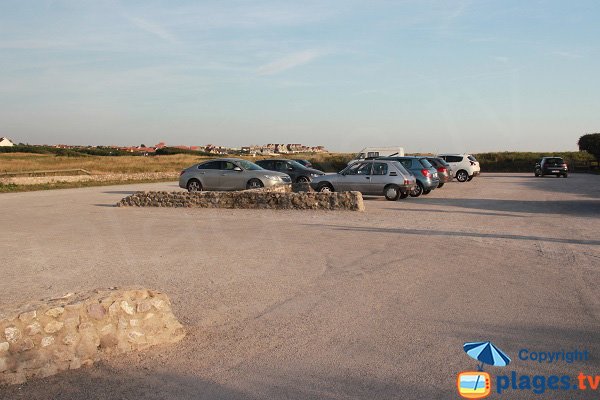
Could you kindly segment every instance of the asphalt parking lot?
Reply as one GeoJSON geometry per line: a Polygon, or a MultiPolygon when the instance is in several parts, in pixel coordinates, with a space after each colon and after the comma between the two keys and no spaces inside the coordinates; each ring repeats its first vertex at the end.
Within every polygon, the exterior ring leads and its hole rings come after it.
{"type": "MultiPolygon", "coordinates": [[[[576,376],[581,371],[600,376],[600,176],[573,174],[568,178],[535,178],[530,174],[485,174],[467,183],[452,183],[421,198],[389,202],[381,198],[366,198],[366,212],[118,208],[111,206],[133,190],[179,190],[176,183],[84,188],[0,195],[2,222],[0,233],[0,304],[14,303],[100,287],[139,285],[165,291],[172,299],[175,313],[188,328],[189,336],[177,345],[105,361],[90,367],[18,386],[0,388],[0,399],[456,399],[456,373],[474,369],[477,364],[462,351],[464,341],[491,340],[514,359],[508,369],[489,367],[491,375],[515,371],[519,374],[576,376]],[[521,348],[549,351],[587,349],[591,359],[579,364],[543,364],[516,359],[521,348]]],[[[547,392],[543,395],[513,390],[492,398],[522,399],[551,398],[598,398],[598,392],[547,392]]]]}

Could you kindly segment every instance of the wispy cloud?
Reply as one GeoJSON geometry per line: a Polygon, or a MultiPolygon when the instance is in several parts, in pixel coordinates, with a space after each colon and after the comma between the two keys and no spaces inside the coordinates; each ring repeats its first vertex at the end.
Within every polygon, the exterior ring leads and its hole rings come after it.
{"type": "Polygon", "coordinates": [[[306,51],[296,52],[259,67],[257,71],[257,75],[272,75],[309,63],[321,55],[317,50],[304,50],[306,51]]]}
{"type": "Polygon", "coordinates": [[[155,23],[145,19],[136,17],[130,18],[129,19],[136,27],[144,31],[160,38],[164,40],[169,41],[174,43],[178,42],[177,38],[170,32],[163,27],[155,23]]]}
{"type": "Polygon", "coordinates": [[[554,51],[550,54],[561,57],[571,59],[578,59],[582,58],[582,55],[578,53],[565,51],[554,51]]]}

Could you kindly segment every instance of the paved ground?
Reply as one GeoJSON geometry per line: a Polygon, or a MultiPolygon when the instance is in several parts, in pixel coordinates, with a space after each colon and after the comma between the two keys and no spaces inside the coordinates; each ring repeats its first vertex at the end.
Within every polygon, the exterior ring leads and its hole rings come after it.
{"type": "MultiPolygon", "coordinates": [[[[189,336],[178,345],[128,356],[18,387],[0,388],[0,399],[456,399],[455,379],[457,372],[474,368],[476,363],[461,351],[464,341],[491,340],[514,358],[508,368],[488,367],[492,375],[515,371],[519,374],[600,374],[600,176],[573,175],[567,179],[537,178],[520,174],[488,174],[465,184],[454,183],[425,197],[390,203],[378,198],[368,199],[365,213],[339,212],[115,208],[110,206],[133,190],[157,188],[177,190],[174,184],[155,184],[63,190],[0,195],[0,305],[99,287],[139,285],[161,289],[172,297],[176,314],[189,328],[189,336]],[[588,349],[592,355],[586,363],[546,365],[516,359],[520,348],[550,351],[588,349]]],[[[513,390],[495,398],[598,398],[598,392],[548,392],[542,396],[513,390]]]]}

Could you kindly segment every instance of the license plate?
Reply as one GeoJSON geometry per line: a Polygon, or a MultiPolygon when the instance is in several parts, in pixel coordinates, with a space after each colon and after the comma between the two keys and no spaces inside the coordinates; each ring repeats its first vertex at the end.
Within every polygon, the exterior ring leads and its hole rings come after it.
{"type": "Polygon", "coordinates": [[[552,173],[557,173],[560,171],[556,170],[552,170],[552,173]]]}

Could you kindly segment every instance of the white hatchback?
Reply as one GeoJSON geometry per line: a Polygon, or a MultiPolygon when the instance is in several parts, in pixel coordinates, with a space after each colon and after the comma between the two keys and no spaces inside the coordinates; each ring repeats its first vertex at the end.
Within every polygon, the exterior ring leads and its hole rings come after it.
{"type": "Polygon", "coordinates": [[[473,155],[467,154],[442,154],[437,156],[442,158],[451,166],[454,173],[454,177],[460,182],[470,181],[476,176],[480,174],[480,164],[473,155]]]}

